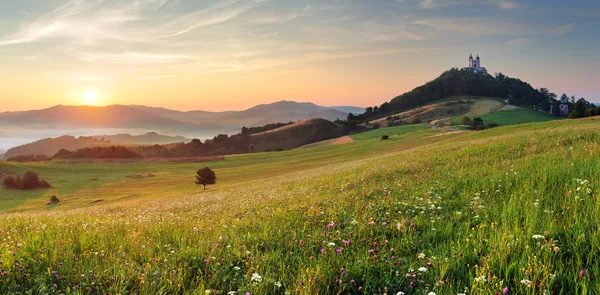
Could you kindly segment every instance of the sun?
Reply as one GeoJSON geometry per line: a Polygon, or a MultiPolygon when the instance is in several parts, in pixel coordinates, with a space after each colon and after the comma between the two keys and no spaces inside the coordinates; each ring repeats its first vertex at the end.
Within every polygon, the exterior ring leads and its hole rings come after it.
{"type": "Polygon", "coordinates": [[[86,105],[93,106],[97,106],[99,103],[99,95],[97,91],[93,89],[88,89],[84,91],[83,96],[84,102],[86,105]]]}

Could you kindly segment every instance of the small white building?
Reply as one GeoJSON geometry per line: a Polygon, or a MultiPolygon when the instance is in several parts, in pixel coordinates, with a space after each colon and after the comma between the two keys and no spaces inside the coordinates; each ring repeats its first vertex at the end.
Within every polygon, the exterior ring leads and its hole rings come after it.
{"type": "Polygon", "coordinates": [[[469,66],[463,69],[471,70],[475,73],[487,73],[487,72],[486,68],[481,66],[481,60],[478,54],[476,58],[473,58],[472,53],[469,57],[469,66]]]}

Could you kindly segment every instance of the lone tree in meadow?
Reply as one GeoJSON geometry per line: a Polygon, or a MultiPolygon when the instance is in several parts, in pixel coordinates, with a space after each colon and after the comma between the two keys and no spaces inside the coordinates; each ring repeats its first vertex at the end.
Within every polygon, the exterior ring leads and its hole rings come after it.
{"type": "Polygon", "coordinates": [[[206,185],[215,184],[217,179],[215,173],[208,167],[204,167],[206,168],[201,169],[196,172],[196,182],[194,182],[198,185],[203,185],[205,190],[206,189],[206,185]]]}

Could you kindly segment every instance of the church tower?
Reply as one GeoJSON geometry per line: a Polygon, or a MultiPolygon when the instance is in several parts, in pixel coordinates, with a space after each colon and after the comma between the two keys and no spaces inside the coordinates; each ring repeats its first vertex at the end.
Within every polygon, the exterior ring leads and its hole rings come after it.
{"type": "Polygon", "coordinates": [[[469,66],[465,68],[462,69],[465,70],[469,70],[475,72],[473,73],[482,74],[487,74],[487,70],[486,68],[481,66],[481,59],[478,54],[477,54],[476,58],[474,58],[471,53],[468,60],[469,62],[469,66]]]}

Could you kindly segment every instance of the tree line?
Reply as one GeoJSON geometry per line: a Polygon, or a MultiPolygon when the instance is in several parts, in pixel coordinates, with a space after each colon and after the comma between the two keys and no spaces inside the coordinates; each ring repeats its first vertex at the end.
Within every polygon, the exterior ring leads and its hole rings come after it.
{"type": "MultiPolygon", "coordinates": [[[[467,69],[452,68],[433,80],[408,92],[395,97],[390,101],[377,106],[366,108],[364,114],[349,114],[344,124],[351,128],[357,124],[375,119],[384,117],[421,106],[452,96],[473,96],[506,98],[512,106],[533,107],[543,110],[552,110],[552,115],[559,115],[559,106],[561,101],[557,99],[557,95],[551,92],[546,88],[535,89],[530,84],[519,79],[509,77],[501,73],[497,73],[493,76],[486,74],[479,74],[467,69]]],[[[583,98],[576,99],[572,97],[568,100],[569,108],[574,111],[570,118],[577,118],[592,114],[592,104],[583,98]]],[[[595,108],[593,114],[597,113],[595,108]]]]}

